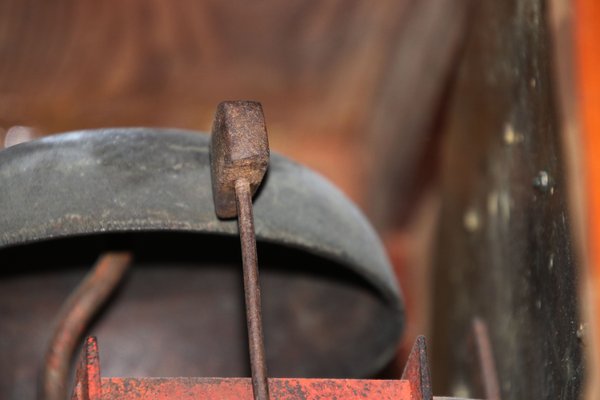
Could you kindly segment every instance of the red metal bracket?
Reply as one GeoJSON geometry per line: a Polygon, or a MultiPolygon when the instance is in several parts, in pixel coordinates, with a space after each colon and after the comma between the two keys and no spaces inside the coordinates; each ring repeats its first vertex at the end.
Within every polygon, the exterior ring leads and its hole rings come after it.
{"type": "MultiPolygon", "coordinates": [[[[250,378],[157,378],[101,377],[98,346],[96,337],[87,337],[77,373],[72,400],[194,400],[198,399],[209,400],[226,399],[249,400],[253,398],[252,386],[250,378]]],[[[343,399],[412,400],[432,400],[431,385],[426,353],[425,340],[422,336],[417,339],[409,358],[401,380],[320,379],[276,378],[268,378],[269,390],[273,399],[291,400],[296,399],[308,400],[343,399]]]]}
{"type": "Polygon", "coordinates": [[[418,336],[410,353],[401,379],[410,383],[412,392],[418,397],[411,397],[420,400],[432,400],[433,398],[431,381],[426,349],[425,336],[418,336]]]}

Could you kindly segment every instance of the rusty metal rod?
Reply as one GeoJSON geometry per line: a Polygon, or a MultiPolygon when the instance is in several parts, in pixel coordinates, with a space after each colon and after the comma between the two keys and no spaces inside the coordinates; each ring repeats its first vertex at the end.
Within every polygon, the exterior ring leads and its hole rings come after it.
{"type": "Polygon", "coordinates": [[[500,390],[492,347],[489,336],[487,325],[479,318],[474,318],[472,325],[472,328],[474,336],[484,393],[486,400],[500,400],[500,390]]]}
{"type": "Polygon", "coordinates": [[[252,205],[252,194],[249,182],[242,178],[235,181],[235,189],[239,231],[241,243],[246,311],[251,369],[253,391],[255,400],[269,400],[269,395],[266,362],[262,325],[261,301],[256,246],[252,205]]]}
{"type": "Polygon", "coordinates": [[[65,400],[67,396],[67,387],[72,359],[80,338],[84,332],[91,319],[121,281],[129,266],[131,259],[131,254],[124,252],[117,252],[113,253],[106,253],[100,257],[96,264],[62,306],[52,338],[46,355],[42,373],[42,380],[40,394],[40,398],[44,400],[65,400]]]}

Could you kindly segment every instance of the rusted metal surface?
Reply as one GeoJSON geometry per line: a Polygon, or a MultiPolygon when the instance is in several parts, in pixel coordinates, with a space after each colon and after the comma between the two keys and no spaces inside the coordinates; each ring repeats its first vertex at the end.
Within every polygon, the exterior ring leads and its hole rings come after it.
{"type": "Polygon", "coordinates": [[[266,360],[262,329],[262,315],[258,266],[252,207],[252,197],[250,184],[244,177],[235,182],[235,194],[237,205],[238,223],[241,243],[247,323],[248,328],[249,348],[254,396],[256,400],[269,400],[269,390],[267,380],[267,371],[266,360]]]}
{"type": "Polygon", "coordinates": [[[68,391],[67,387],[71,362],[79,340],[85,331],[88,324],[108,298],[122,279],[127,270],[131,260],[130,253],[109,253],[102,256],[96,265],[65,303],[57,319],[57,325],[50,343],[46,356],[42,374],[42,386],[40,398],[44,400],[65,400],[68,391]]]}
{"type": "MultiPolygon", "coordinates": [[[[95,337],[89,337],[86,342],[78,372],[72,399],[78,400],[197,400],[252,399],[252,384],[249,378],[161,378],[101,377],[100,364],[97,343],[95,337]]],[[[413,354],[407,363],[408,376],[398,380],[317,379],[269,378],[268,383],[272,398],[284,400],[362,399],[371,400],[468,400],[463,398],[453,397],[431,397],[431,384],[423,380],[425,371],[429,380],[424,338],[420,337],[415,344],[413,354]]]]}
{"type": "Polygon", "coordinates": [[[428,361],[425,338],[424,336],[418,336],[409,356],[402,375],[402,379],[410,382],[411,389],[416,399],[423,400],[432,400],[433,398],[431,379],[428,361]]]}
{"type": "MultiPolygon", "coordinates": [[[[252,392],[250,380],[243,378],[231,378],[227,379],[213,378],[178,378],[171,380],[156,378],[102,378],[102,385],[105,395],[97,400],[139,400],[143,399],[162,400],[194,400],[198,399],[209,400],[248,400],[252,399],[252,392]]],[[[269,387],[273,399],[288,400],[357,399],[404,400],[412,400],[410,386],[407,381],[397,380],[367,380],[270,378],[269,387]]]]}
{"type": "MultiPolygon", "coordinates": [[[[72,400],[87,400],[102,399],[102,387],[100,365],[98,344],[95,337],[88,337],[85,341],[79,365],[77,370],[75,384],[72,395],[72,400]]],[[[62,399],[67,398],[63,395],[62,399]]]]}
{"type": "Polygon", "coordinates": [[[216,214],[221,218],[231,218],[237,215],[235,188],[237,181],[243,178],[249,183],[250,195],[254,194],[261,183],[267,170],[269,159],[269,148],[266,127],[262,107],[260,103],[252,101],[226,101],[218,105],[212,130],[210,155],[211,161],[212,188],[216,214]]]}
{"type": "Polygon", "coordinates": [[[258,265],[252,201],[252,196],[261,183],[268,167],[269,155],[268,141],[262,107],[259,102],[245,101],[230,101],[220,103],[217,109],[211,140],[211,176],[216,215],[222,218],[237,217],[241,246],[246,314],[253,393],[255,400],[269,400],[269,393],[265,349],[264,345],[258,265]]]}
{"type": "Polygon", "coordinates": [[[477,362],[477,370],[473,374],[479,382],[482,391],[486,400],[500,400],[500,390],[495,363],[495,359],[489,337],[489,333],[485,322],[479,318],[474,318],[472,326],[472,339],[474,343],[477,362]]]}

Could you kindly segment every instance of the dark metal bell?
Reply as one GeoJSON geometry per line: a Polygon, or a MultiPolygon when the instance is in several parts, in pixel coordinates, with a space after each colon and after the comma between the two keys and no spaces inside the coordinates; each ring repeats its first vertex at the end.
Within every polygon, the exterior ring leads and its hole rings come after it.
{"type": "MultiPolygon", "coordinates": [[[[245,319],[236,222],[216,219],[211,190],[208,136],[192,132],[140,128],[85,131],[62,134],[8,148],[0,153],[0,399],[27,399],[35,396],[35,385],[49,336],[62,303],[104,250],[131,249],[135,257],[134,266],[114,297],[89,328],[102,344],[102,367],[104,375],[151,376],[248,376],[245,319]]],[[[273,153],[269,173],[255,200],[255,220],[261,276],[265,341],[270,377],[367,377],[379,371],[394,355],[403,323],[402,297],[379,239],[358,209],[320,175],[273,153]]]]}

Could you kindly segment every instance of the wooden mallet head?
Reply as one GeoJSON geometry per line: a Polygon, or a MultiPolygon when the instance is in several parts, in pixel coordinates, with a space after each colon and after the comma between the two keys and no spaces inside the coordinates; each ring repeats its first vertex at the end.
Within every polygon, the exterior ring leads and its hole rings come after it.
{"type": "Polygon", "coordinates": [[[221,218],[232,218],[237,216],[235,185],[238,180],[245,179],[249,184],[251,192],[253,195],[261,182],[268,167],[269,159],[269,147],[263,111],[260,103],[253,101],[225,101],[218,105],[213,125],[210,152],[213,196],[217,216],[221,218]]]}

